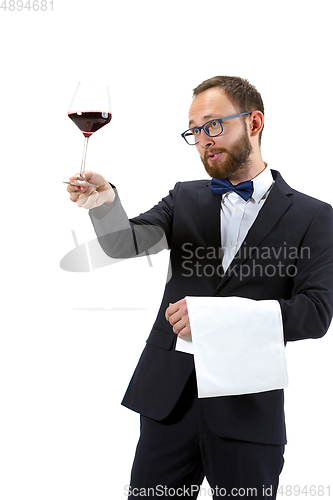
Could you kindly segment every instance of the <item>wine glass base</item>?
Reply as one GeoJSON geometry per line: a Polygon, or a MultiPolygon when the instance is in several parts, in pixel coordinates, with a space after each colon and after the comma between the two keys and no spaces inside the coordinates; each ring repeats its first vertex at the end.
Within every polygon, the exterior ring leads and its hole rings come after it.
{"type": "Polygon", "coordinates": [[[75,179],[77,180],[69,182],[67,181],[63,181],[63,183],[66,183],[74,186],[85,187],[92,187],[96,188],[100,186],[91,183],[85,180],[75,179]]]}

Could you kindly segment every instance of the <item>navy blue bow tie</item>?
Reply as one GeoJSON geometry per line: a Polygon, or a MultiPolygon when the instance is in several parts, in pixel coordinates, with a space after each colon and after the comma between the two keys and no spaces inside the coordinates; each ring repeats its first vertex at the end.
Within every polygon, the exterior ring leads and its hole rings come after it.
{"type": "Polygon", "coordinates": [[[223,179],[219,180],[219,179],[212,178],[211,183],[211,190],[213,194],[224,194],[231,191],[234,191],[246,201],[252,196],[254,190],[253,186],[253,182],[250,180],[240,183],[235,186],[230,183],[227,179],[223,179]]]}

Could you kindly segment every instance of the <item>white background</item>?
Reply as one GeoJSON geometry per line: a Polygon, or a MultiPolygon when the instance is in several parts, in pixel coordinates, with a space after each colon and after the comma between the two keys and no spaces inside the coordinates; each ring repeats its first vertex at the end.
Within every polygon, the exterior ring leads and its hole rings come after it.
{"type": "MultiPolygon", "coordinates": [[[[146,259],[119,263],[86,274],[61,271],[60,259],[74,247],[73,229],[80,245],[95,237],[86,211],[69,202],[63,181],[79,170],[84,137],[67,117],[67,110],[78,81],[97,80],[109,82],[113,115],[112,122],[90,140],[86,167],[100,172],[116,185],[130,217],[153,206],[177,181],[206,177],[195,149],[188,148],[179,135],[187,126],[187,115],[193,88],[206,79],[221,73],[246,77],[260,90],[267,110],[262,152],[270,167],[277,168],[293,187],[331,203],[332,163],[331,4],[327,1],[185,1],[54,0],[53,11],[0,11],[1,67],[0,94],[1,182],[2,186],[1,261],[2,319],[0,353],[0,500],[82,500],[123,498],[139,432],[139,417],[119,405],[157,312],[166,277],[168,253],[152,256],[152,268],[146,259]]],[[[290,386],[286,391],[286,411],[289,441],[281,485],[332,485],[331,330],[322,340],[300,342],[287,346],[290,386]]]]}

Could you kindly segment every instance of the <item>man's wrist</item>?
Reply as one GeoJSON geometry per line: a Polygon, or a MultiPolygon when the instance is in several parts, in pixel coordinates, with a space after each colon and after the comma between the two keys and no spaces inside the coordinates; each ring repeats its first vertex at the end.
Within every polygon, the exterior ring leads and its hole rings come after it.
{"type": "Polygon", "coordinates": [[[103,203],[107,206],[112,206],[114,203],[116,198],[116,194],[113,188],[111,187],[109,198],[108,200],[103,203]]]}
{"type": "Polygon", "coordinates": [[[110,213],[116,204],[119,198],[116,187],[110,183],[111,189],[110,191],[113,193],[113,201],[109,201],[112,199],[111,197],[110,200],[105,202],[101,205],[97,207],[90,209],[90,211],[94,216],[95,218],[100,220],[110,213]]]}

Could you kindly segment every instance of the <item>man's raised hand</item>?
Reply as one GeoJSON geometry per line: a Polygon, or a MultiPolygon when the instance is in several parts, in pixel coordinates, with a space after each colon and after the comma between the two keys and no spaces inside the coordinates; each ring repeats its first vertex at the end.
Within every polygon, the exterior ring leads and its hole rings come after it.
{"type": "MultiPolygon", "coordinates": [[[[74,186],[70,184],[67,185],[67,190],[70,194],[70,200],[76,203],[78,207],[82,207],[88,209],[94,208],[100,206],[105,203],[110,204],[114,201],[115,197],[114,191],[109,183],[99,174],[94,172],[86,171],[84,176],[86,180],[93,184],[95,184],[99,187],[74,186]]],[[[74,181],[80,175],[78,174],[69,178],[70,181],[74,181]]]]}

